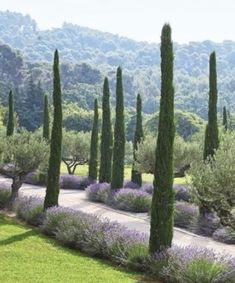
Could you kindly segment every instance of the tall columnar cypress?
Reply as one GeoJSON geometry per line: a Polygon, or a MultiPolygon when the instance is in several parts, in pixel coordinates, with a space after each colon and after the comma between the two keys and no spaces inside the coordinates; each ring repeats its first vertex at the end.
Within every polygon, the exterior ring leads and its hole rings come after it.
{"type": "Polygon", "coordinates": [[[6,135],[8,136],[12,136],[14,132],[14,100],[12,90],[10,90],[8,100],[8,115],[7,130],[6,135]]]}
{"type": "Polygon", "coordinates": [[[90,151],[89,167],[89,171],[88,175],[90,179],[95,180],[97,179],[98,161],[98,103],[97,99],[95,99],[94,104],[94,115],[92,132],[91,136],[90,151]]]}
{"type": "Polygon", "coordinates": [[[114,139],[113,158],[112,175],[111,188],[113,189],[117,189],[122,187],[123,186],[124,174],[124,166],[125,144],[125,137],[124,114],[124,100],[123,93],[122,76],[122,72],[121,67],[117,67],[117,73],[116,77],[117,81],[116,86],[116,115],[114,131],[114,139]]]}
{"type": "Polygon", "coordinates": [[[43,121],[43,137],[47,140],[51,139],[50,138],[50,133],[49,126],[50,122],[49,117],[48,100],[48,96],[46,94],[44,97],[44,104],[43,121]]]}
{"type": "Polygon", "coordinates": [[[99,178],[99,182],[105,182],[110,183],[111,181],[112,155],[113,138],[112,133],[111,117],[110,108],[110,104],[109,100],[110,96],[109,85],[108,78],[105,78],[104,81],[103,89],[102,110],[103,111],[102,116],[102,121],[101,142],[101,154],[100,161],[99,178]]]}
{"type": "Polygon", "coordinates": [[[204,152],[203,157],[205,161],[209,156],[213,156],[216,149],[218,148],[219,144],[218,130],[217,119],[217,83],[216,62],[216,56],[215,52],[212,52],[210,56],[209,69],[209,101],[208,118],[208,122],[206,128],[205,137],[204,148],[204,152]]]}
{"type": "Polygon", "coordinates": [[[138,149],[138,147],[143,137],[142,117],[142,102],[140,94],[139,93],[137,97],[136,112],[136,125],[133,143],[133,162],[131,175],[131,179],[132,181],[140,186],[142,185],[142,176],[140,172],[136,169],[136,164],[137,160],[136,156],[136,152],[138,149]]]}
{"type": "Polygon", "coordinates": [[[223,126],[225,131],[229,130],[228,129],[228,125],[227,110],[225,106],[223,108],[223,126]]]}
{"type": "Polygon", "coordinates": [[[173,180],[173,146],[175,133],[174,114],[174,99],[173,76],[173,44],[171,38],[171,28],[169,24],[165,24],[163,27],[161,37],[161,94],[158,133],[156,152],[156,159],[154,175],[154,188],[151,211],[150,247],[150,253],[152,254],[165,249],[171,246],[173,234],[173,211],[174,203],[173,180]]]}
{"type": "Polygon", "coordinates": [[[44,202],[44,209],[54,206],[58,206],[59,186],[60,167],[61,161],[62,135],[62,98],[60,82],[59,61],[59,57],[57,49],[54,55],[54,64],[53,69],[54,73],[53,86],[53,99],[54,113],[52,129],[51,137],[50,150],[49,165],[47,177],[47,183],[46,194],[44,202]]]}

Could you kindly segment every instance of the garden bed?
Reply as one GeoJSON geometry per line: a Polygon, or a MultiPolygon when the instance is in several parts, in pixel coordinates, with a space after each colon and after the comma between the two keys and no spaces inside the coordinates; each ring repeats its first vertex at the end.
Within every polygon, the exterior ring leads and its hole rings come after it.
{"type": "Polygon", "coordinates": [[[55,239],[64,246],[77,250],[82,251],[90,255],[108,260],[112,263],[126,267],[129,269],[141,271],[145,274],[151,275],[156,280],[160,280],[164,282],[176,282],[180,283],[203,282],[216,282],[225,283],[234,282],[235,274],[235,259],[230,256],[215,254],[212,250],[192,247],[180,247],[174,246],[166,251],[159,254],[149,255],[148,248],[148,236],[143,233],[128,229],[117,223],[106,220],[101,220],[96,216],[62,207],[53,207],[44,212],[42,207],[43,199],[32,197],[21,197],[18,201],[16,207],[17,216],[28,223],[38,226],[41,232],[55,239]]]}

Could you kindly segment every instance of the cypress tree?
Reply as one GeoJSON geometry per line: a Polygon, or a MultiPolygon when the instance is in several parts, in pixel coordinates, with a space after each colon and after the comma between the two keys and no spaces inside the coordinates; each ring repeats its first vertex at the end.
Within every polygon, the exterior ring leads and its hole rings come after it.
{"type": "Polygon", "coordinates": [[[229,130],[228,129],[228,125],[227,112],[225,105],[223,108],[223,126],[225,131],[229,130]]]}
{"type": "Polygon", "coordinates": [[[51,137],[50,150],[49,165],[47,177],[47,183],[46,194],[44,202],[44,209],[48,208],[52,206],[58,206],[59,186],[60,169],[61,159],[62,137],[62,98],[60,82],[59,63],[59,57],[58,50],[56,50],[54,56],[54,64],[53,69],[54,73],[53,86],[53,100],[54,112],[52,130],[51,137]]]}
{"type": "Polygon", "coordinates": [[[114,131],[114,137],[113,160],[112,175],[111,188],[113,189],[117,189],[122,187],[123,186],[124,174],[124,166],[125,144],[125,137],[124,114],[124,99],[123,95],[122,76],[122,72],[121,67],[117,67],[117,73],[116,77],[117,81],[116,88],[116,115],[114,131]]]}
{"type": "Polygon", "coordinates": [[[174,99],[173,76],[173,44],[171,38],[171,28],[169,24],[165,24],[163,27],[161,37],[161,95],[157,143],[156,152],[156,159],[154,175],[154,188],[151,211],[150,247],[150,253],[152,254],[165,249],[171,246],[173,234],[173,213],[174,203],[173,180],[173,146],[175,133],[174,114],[174,99]]]}
{"type": "Polygon", "coordinates": [[[210,56],[209,67],[209,101],[208,118],[208,122],[206,128],[205,135],[204,150],[203,157],[205,161],[209,156],[213,157],[215,150],[218,148],[219,144],[218,132],[217,117],[217,84],[216,63],[216,56],[215,52],[212,52],[210,56]]]}
{"type": "Polygon", "coordinates": [[[103,110],[102,115],[102,121],[101,142],[101,154],[100,161],[99,178],[99,182],[105,182],[110,183],[111,179],[112,156],[113,137],[112,134],[111,116],[110,111],[110,104],[109,100],[110,96],[109,85],[108,78],[105,78],[104,81],[103,89],[102,110],[103,110]]]}
{"type": "Polygon", "coordinates": [[[92,132],[91,137],[90,152],[89,167],[89,171],[88,175],[90,179],[95,180],[97,179],[98,158],[98,103],[97,99],[95,99],[94,104],[94,115],[92,132]]]}
{"type": "Polygon", "coordinates": [[[140,186],[142,185],[142,176],[140,172],[135,168],[137,160],[136,155],[136,151],[138,150],[138,146],[141,141],[143,137],[142,117],[142,112],[141,114],[142,108],[142,101],[139,93],[137,97],[136,112],[136,125],[133,143],[133,162],[131,175],[131,179],[132,181],[140,186]]]}
{"type": "Polygon", "coordinates": [[[44,104],[43,121],[43,137],[47,140],[51,139],[50,138],[50,133],[49,126],[50,122],[49,117],[48,100],[48,96],[46,95],[44,95],[44,104]]]}
{"type": "Polygon", "coordinates": [[[12,90],[10,90],[8,100],[8,115],[7,130],[6,135],[8,136],[12,136],[14,132],[14,100],[12,90]]]}

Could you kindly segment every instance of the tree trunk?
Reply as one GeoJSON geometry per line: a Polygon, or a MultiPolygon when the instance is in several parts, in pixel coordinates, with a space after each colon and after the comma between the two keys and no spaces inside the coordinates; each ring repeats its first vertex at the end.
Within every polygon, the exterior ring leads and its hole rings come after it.
{"type": "Polygon", "coordinates": [[[174,177],[176,178],[177,176],[178,178],[185,177],[185,173],[189,168],[190,170],[190,164],[187,164],[183,166],[184,167],[179,168],[179,170],[174,173],[174,177]]]}
{"type": "Polygon", "coordinates": [[[13,182],[11,186],[12,190],[11,189],[11,194],[10,199],[8,205],[8,209],[13,210],[14,205],[16,200],[18,197],[18,193],[21,186],[22,186],[23,180],[26,175],[24,174],[17,174],[17,175],[13,177],[13,182]]]}
{"type": "Polygon", "coordinates": [[[66,163],[67,167],[67,170],[69,175],[73,175],[73,173],[70,166],[67,164],[66,163]]]}

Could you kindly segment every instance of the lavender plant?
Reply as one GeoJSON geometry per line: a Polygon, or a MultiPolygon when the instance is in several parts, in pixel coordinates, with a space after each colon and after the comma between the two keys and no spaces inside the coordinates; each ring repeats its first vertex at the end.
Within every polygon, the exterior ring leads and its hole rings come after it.
{"type": "Polygon", "coordinates": [[[28,223],[36,226],[40,224],[42,220],[43,206],[43,199],[35,196],[29,196],[31,197],[24,196],[20,196],[17,200],[15,208],[16,209],[16,213],[18,217],[24,220],[28,223]]]}
{"type": "Polygon", "coordinates": [[[212,250],[202,248],[194,247],[186,246],[188,247],[177,247],[175,246],[168,250],[167,255],[167,265],[164,266],[160,272],[160,276],[165,282],[174,283],[178,282],[181,283],[191,283],[195,282],[206,283],[230,283],[234,282],[235,278],[235,258],[216,253],[212,250]]]}
{"type": "Polygon", "coordinates": [[[150,208],[151,204],[151,196],[147,193],[141,190],[125,189],[120,189],[114,196],[114,206],[119,209],[128,211],[137,212],[148,212],[150,208]]]}
{"type": "Polygon", "coordinates": [[[183,201],[178,201],[175,203],[174,218],[174,222],[175,226],[176,226],[189,229],[189,230],[193,230],[195,228],[199,215],[199,211],[198,207],[193,204],[188,203],[183,201]]]}
{"type": "Polygon", "coordinates": [[[221,228],[216,230],[213,234],[213,239],[218,240],[216,241],[222,242],[228,244],[235,244],[235,230],[230,227],[223,227],[221,228]]]}
{"type": "Polygon", "coordinates": [[[62,189],[77,190],[83,190],[87,187],[93,183],[93,182],[90,178],[86,177],[81,177],[73,175],[61,175],[60,178],[60,186],[62,189]]]}

